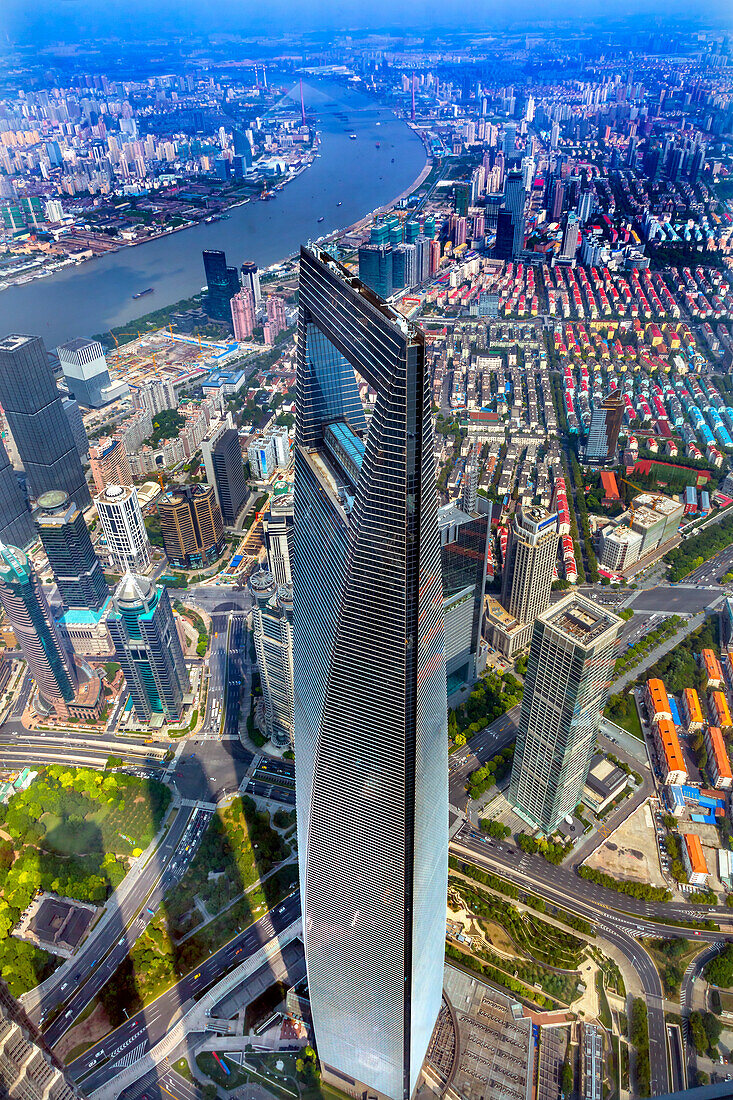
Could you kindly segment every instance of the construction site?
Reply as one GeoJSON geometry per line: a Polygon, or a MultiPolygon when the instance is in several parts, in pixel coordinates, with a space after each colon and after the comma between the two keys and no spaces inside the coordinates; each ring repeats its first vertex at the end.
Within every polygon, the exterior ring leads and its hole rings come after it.
{"type": "Polygon", "coordinates": [[[218,342],[195,335],[176,334],[171,326],[146,333],[138,333],[134,339],[123,344],[112,334],[116,347],[106,355],[111,378],[125,382],[132,388],[154,381],[170,383],[180,392],[204,378],[212,371],[226,367],[231,370],[255,353],[262,351],[262,346],[256,343],[218,342]]]}

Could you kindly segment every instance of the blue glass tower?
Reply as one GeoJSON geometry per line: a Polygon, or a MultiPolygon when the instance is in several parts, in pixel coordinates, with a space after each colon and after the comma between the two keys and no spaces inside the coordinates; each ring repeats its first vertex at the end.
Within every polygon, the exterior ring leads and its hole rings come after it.
{"type": "Polygon", "coordinates": [[[394,1100],[406,1100],[413,1094],[441,1003],[447,879],[447,764],[446,685],[441,568],[429,375],[422,334],[319,248],[301,250],[293,558],[294,725],[300,874],[310,1001],[323,1076],[355,1095],[368,1088],[394,1100]],[[367,429],[354,372],[375,390],[378,397],[367,429]]]}

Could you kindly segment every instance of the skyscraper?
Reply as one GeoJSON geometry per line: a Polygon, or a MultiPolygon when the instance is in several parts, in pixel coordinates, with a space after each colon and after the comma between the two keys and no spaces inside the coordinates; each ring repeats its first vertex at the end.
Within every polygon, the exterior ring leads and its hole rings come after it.
{"type": "Polygon", "coordinates": [[[15,472],[11,464],[2,440],[0,440],[0,542],[27,548],[36,540],[36,532],[32,522],[32,518],[15,472]]]}
{"type": "Polygon", "coordinates": [[[242,284],[245,289],[249,289],[253,298],[255,311],[260,308],[261,300],[261,290],[259,272],[257,264],[251,261],[245,261],[241,266],[242,284]]]}
{"type": "Polygon", "coordinates": [[[83,508],[89,504],[91,498],[70,424],[63,407],[62,397],[56,386],[43,342],[40,337],[12,334],[0,341],[0,400],[27,476],[30,493],[35,496],[52,489],[63,489],[83,508]]]}
{"type": "Polygon", "coordinates": [[[102,407],[128,392],[128,385],[122,381],[112,383],[109,374],[104,349],[97,340],[78,338],[57,347],[60,363],[69,389],[73,396],[81,405],[92,408],[102,407]]]}
{"type": "Polygon", "coordinates": [[[101,564],[96,554],[82,513],[64,490],[53,490],[41,495],[37,501],[38,509],[35,515],[35,524],[57,584],[64,608],[86,608],[96,611],[100,610],[109,595],[101,564]]]}
{"type": "Polygon", "coordinates": [[[26,1014],[18,1001],[13,998],[4,982],[0,979],[0,1095],[11,1100],[29,1100],[39,1098],[51,1100],[75,1100],[83,1094],[67,1076],[61,1064],[46,1044],[41,1034],[26,1014]]]}
{"type": "Polygon", "coordinates": [[[288,584],[277,585],[272,572],[263,569],[251,576],[250,587],[255,599],[253,615],[252,633],[263,695],[265,731],[276,746],[290,747],[293,737],[293,658],[292,635],[293,603],[292,586],[288,584]]]}
{"type": "Polygon", "coordinates": [[[615,458],[625,404],[619,393],[613,392],[599,402],[594,402],[586,446],[586,459],[588,463],[603,463],[615,458]]]}
{"type": "Polygon", "coordinates": [[[158,511],[165,552],[171,564],[187,569],[200,568],[216,560],[221,554],[224,544],[223,523],[220,509],[212,486],[199,485],[184,486],[164,494],[158,502],[158,511]]]}
{"type": "Polygon", "coordinates": [[[69,704],[73,702],[77,686],[76,670],[72,659],[63,646],[41,584],[26,554],[13,546],[1,546],[0,551],[0,600],[43,700],[61,716],[67,716],[69,704]]]}
{"type": "Polygon", "coordinates": [[[228,420],[217,426],[202,443],[201,450],[208,482],[214,489],[225,525],[233,525],[248,495],[248,491],[238,433],[228,420]]]}
{"type": "Polygon", "coordinates": [[[380,244],[370,243],[360,247],[358,252],[359,278],[377,294],[383,298],[389,297],[393,292],[393,264],[392,249],[389,244],[380,244]]]}
{"type": "Polygon", "coordinates": [[[231,318],[231,298],[240,291],[239,273],[236,268],[227,267],[225,252],[214,250],[203,250],[203,258],[207,287],[207,293],[205,307],[210,317],[228,322],[231,318]]]}
{"type": "Polygon", "coordinates": [[[561,254],[561,259],[571,260],[575,257],[578,247],[580,231],[579,219],[574,213],[570,212],[567,216],[566,224],[564,230],[561,254]]]}
{"type": "Polygon", "coordinates": [[[230,305],[235,339],[242,342],[252,336],[256,323],[254,299],[251,290],[245,287],[232,297],[230,305]]]}
{"type": "Polygon", "coordinates": [[[269,509],[264,513],[262,519],[264,540],[269,567],[278,585],[292,585],[291,558],[292,554],[293,504],[293,492],[275,493],[271,498],[269,509]]]}
{"type": "Polygon", "coordinates": [[[574,592],[540,615],[534,626],[526,676],[508,799],[522,818],[550,835],[564,818],[575,810],[585,781],[616,655],[616,642],[622,622],[617,616],[574,592]]]}
{"type": "Polygon", "coordinates": [[[441,1002],[447,869],[447,746],[443,603],[428,363],[422,333],[320,249],[301,249],[293,545],[296,796],[302,907],[311,1012],[325,1078],[352,1092],[368,1088],[394,1100],[407,1100],[414,1090],[441,1002]],[[378,394],[367,432],[354,372],[370,384],[378,394]]]}
{"type": "Polygon", "coordinates": [[[179,720],[183,707],[183,696],[189,691],[189,682],[181,645],[167,590],[153,585],[148,578],[128,572],[119,583],[113,595],[112,610],[108,618],[108,628],[114,644],[116,656],[124,674],[137,719],[148,722],[156,713],[170,720],[179,720]]]}
{"type": "Polygon", "coordinates": [[[151,550],[135,486],[108,485],[94,500],[101,522],[110,556],[112,566],[121,573],[131,570],[139,571],[147,568],[151,560],[151,550]]]}
{"type": "Polygon", "coordinates": [[[512,259],[518,258],[524,247],[524,210],[526,195],[524,185],[523,174],[521,170],[512,169],[507,173],[504,192],[504,203],[506,210],[512,215],[513,232],[512,259]]]}
{"type": "Polygon", "coordinates": [[[551,588],[558,547],[557,515],[539,506],[533,506],[527,509],[517,508],[509,533],[506,556],[503,566],[501,604],[490,596],[487,601],[487,626],[491,633],[492,644],[508,658],[512,658],[529,644],[534,619],[549,606],[551,588]]]}

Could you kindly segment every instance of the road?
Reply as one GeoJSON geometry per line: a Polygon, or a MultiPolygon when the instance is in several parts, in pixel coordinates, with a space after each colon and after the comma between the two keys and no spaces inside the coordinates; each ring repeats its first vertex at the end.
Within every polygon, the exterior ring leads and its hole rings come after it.
{"type": "Polygon", "coordinates": [[[152,868],[148,874],[143,873],[131,892],[124,898],[115,914],[105,925],[101,932],[74,962],[73,975],[62,982],[55,983],[51,992],[44,992],[40,1005],[35,1010],[38,1019],[63,1002],[64,1009],[43,1032],[48,1045],[53,1046],[74,1023],[90,1002],[103,987],[129,952],[130,948],[145,929],[162,902],[166,892],[180,881],[194,856],[200,840],[209,824],[211,812],[200,808],[179,811],[175,823],[176,831],[173,836],[169,835],[150,861],[152,868]],[[128,930],[127,925],[142,906],[142,911],[128,930]],[[72,996],[64,1002],[70,991],[72,996]]]}
{"type": "Polygon", "coordinates": [[[683,1020],[683,1036],[685,1048],[688,1080],[694,1079],[697,1069],[697,1053],[694,1044],[690,1038],[688,1018],[694,1007],[694,989],[695,983],[700,977],[707,963],[725,947],[725,941],[720,941],[711,944],[692,959],[684,973],[681,985],[680,994],[681,1013],[683,1020]]]}
{"type": "Polygon", "coordinates": [[[202,1089],[195,1083],[189,1082],[168,1065],[167,1059],[159,1066],[147,1073],[121,1093],[119,1100],[171,1100],[203,1100],[204,1094],[202,1089]]]}
{"type": "Polygon", "coordinates": [[[227,678],[227,646],[230,614],[218,613],[211,617],[211,639],[207,659],[209,674],[207,700],[202,734],[205,738],[208,734],[219,737],[222,720],[222,707],[225,701],[225,689],[227,678]]]}
{"type": "Polygon", "coordinates": [[[720,577],[733,569],[733,546],[729,546],[691,572],[685,579],[685,583],[716,584],[720,577]]]}
{"type": "Polygon", "coordinates": [[[232,968],[244,962],[300,918],[300,901],[297,891],[287,898],[274,910],[238,934],[196,969],[184,976],[181,980],[72,1063],[67,1068],[73,1079],[82,1084],[84,1091],[89,1094],[112,1078],[117,1070],[136,1061],[161,1040],[169,1029],[172,1018],[182,1012],[232,968]]]}

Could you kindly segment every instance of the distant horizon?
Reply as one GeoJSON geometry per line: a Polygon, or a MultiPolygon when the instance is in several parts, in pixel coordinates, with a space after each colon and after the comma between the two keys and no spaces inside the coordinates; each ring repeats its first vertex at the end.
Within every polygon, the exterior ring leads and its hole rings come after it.
{"type": "Polygon", "coordinates": [[[7,45],[48,47],[54,43],[82,43],[93,37],[136,42],[149,40],[156,45],[165,38],[231,35],[237,39],[279,37],[285,52],[291,39],[318,36],[358,34],[412,36],[415,46],[432,37],[508,33],[546,33],[554,28],[574,27],[577,31],[622,30],[639,17],[656,21],[642,27],[643,33],[694,23],[700,30],[715,33],[733,32],[733,17],[729,0],[710,0],[692,7],[681,0],[642,0],[613,0],[602,9],[586,0],[539,0],[495,6],[490,12],[480,5],[461,10],[454,23],[444,5],[434,0],[408,0],[397,6],[378,0],[368,3],[364,0],[322,0],[318,3],[293,5],[289,0],[271,0],[264,11],[260,5],[232,0],[118,0],[105,4],[88,0],[36,0],[31,9],[25,0],[4,0],[0,14],[0,39],[7,45]]]}

